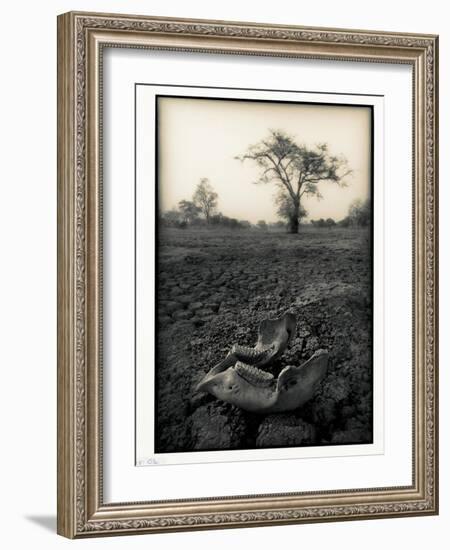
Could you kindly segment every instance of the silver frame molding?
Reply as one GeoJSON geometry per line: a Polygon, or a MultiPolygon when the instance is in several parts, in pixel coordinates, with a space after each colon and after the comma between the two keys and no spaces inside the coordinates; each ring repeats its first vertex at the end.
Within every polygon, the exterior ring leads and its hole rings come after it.
{"type": "Polygon", "coordinates": [[[360,519],[438,514],[438,256],[438,124],[438,36],[228,22],[69,12],[58,17],[58,533],[71,538],[94,536],[360,519]],[[413,69],[413,234],[414,296],[413,387],[414,407],[413,430],[413,484],[407,487],[349,490],[155,502],[123,503],[104,504],[102,496],[102,175],[101,128],[102,50],[104,46],[222,53],[409,64],[413,69]]]}

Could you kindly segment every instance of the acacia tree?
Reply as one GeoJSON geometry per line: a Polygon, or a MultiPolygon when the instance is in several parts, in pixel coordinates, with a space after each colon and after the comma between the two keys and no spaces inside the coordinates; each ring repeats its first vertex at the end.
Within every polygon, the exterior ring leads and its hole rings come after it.
{"type": "Polygon", "coordinates": [[[209,225],[210,219],[216,208],[217,204],[218,194],[214,190],[207,178],[202,178],[197,186],[197,187],[193,196],[193,201],[196,206],[200,209],[209,225]]]}
{"type": "Polygon", "coordinates": [[[283,213],[288,215],[290,233],[298,233],[299,221],[302,216],[301,199],[305,196],[314,196],[318,199],[322,198],[319,189],[318,184],[326,181],[346,186],[345,177],[351,174],[347,161],[344,157],[332,156],[329,152],[327,144],[320,144],[313,148],[309,148],[304,145],[298,145],[292,137],[280,130],[270,130],[267,138],[249,147],[246,153],[236,158],[242,161],[253,160],[261,170],[259,178],[255,183],[273,183],[278,187],[277,203],[283,205],[283,213]]]}

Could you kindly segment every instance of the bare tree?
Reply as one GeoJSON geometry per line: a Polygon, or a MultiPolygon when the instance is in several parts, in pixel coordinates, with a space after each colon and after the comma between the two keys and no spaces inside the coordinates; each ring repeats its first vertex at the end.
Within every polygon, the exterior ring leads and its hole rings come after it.
{"type": "Polygon", "coordinates": [[[209,225],[211,216],[214,212],[217,206],[218,194],[214,190],[207,178],[202,178],[197,186],[197,187],[193,196],[193,201],[195,205],[199,207],[205,218],[209,225]]]}
{"type": "Polygon", "coordinates": [[[289,209],[283,211],[289,214],[289,231],[297,234],[301,215],[301,199],[305,196],[314,196],[319,199],[323,198],[318,187],[319,183],[327,181],[335,183],[341,186],[346,186],[345,177],[351,174],[347,161],[344,157],[338,157],[330,155],[327,144],[320,144],[313,148],[309,148],[304,145],[298,145],[293,137],[280,130],[270,130],[267,138],[249,147],[246,153],[236,158],[242,161],[253,160],[261,170],[259,178],[255,183],[273,183],[278,187],[277,203],[290,205],[289,209]]]}

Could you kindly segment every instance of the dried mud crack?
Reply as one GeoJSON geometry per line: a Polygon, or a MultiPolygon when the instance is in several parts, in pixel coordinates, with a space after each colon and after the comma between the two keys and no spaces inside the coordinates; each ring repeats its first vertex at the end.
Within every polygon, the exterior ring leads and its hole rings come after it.
{"type": "Polygon", "coordinates": [[[156,452],[164,452],[239,449],[360,443],[372,442],[372,288],[369,232],[363,229],[323,229],[295,235],[231,231],[227,234],[206,230],[165,229],[159,252],[157,364],[156,373],[156,452]],[[309,402],[293,412],[263,415],[250,413],[206,395],[195,394],[195,386],[207,371],[224,357],[234,343],[253,347],[261,319],[279,317],[287,311],[297,316],[297,329],[289,347],[280,358],[262,370],[275,379],[285,365],[299,365],[320,349],[327,349],[330,357],[327,375],[309,402]]]}

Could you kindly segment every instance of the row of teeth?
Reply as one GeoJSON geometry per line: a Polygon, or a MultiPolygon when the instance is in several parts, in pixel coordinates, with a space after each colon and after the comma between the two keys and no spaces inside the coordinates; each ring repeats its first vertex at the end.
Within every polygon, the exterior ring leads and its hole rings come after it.
{"type": "Polygon", "coordinates": [[[249,359],[258,359],[265,356],[270,350],[271,346],[266,347],[268,348],[258,350],[254,348],[238,345],[234,345],[232,351],[237,354],[249,359]]]}
{"type": "Polygon", "coordinates": [[[252,384],[265,387],[268,386],[273,382],[274,378],[272,374],[259,369],[257,367],[240,362],[237,362],[234,368],[239,375],[246,380],[252,384]]]}

